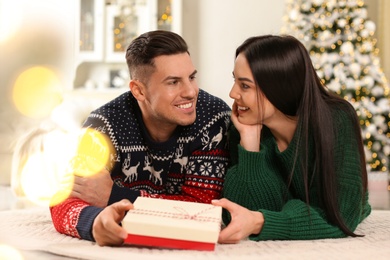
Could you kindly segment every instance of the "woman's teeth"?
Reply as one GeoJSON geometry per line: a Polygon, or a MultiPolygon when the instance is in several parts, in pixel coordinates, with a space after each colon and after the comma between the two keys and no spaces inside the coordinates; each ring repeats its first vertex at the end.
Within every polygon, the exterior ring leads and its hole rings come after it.
{"type": "Polygon", "coordinates": [[[243,111],[245,111],[249,109],[250,108],[246,107],[238,106],[237,109],[243,111]]]}

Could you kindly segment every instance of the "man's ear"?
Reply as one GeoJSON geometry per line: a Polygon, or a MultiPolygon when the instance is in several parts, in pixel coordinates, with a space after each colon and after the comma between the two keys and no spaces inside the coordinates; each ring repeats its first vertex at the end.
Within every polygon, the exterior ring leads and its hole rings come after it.
{"type": "Polygon", "coordinates": [[[135,98],[139,101],[143,101],[145,99],[144,90],[145,87],[140,81],[136,80],[131,80],[129,84],[130,90],[135,98]]]}

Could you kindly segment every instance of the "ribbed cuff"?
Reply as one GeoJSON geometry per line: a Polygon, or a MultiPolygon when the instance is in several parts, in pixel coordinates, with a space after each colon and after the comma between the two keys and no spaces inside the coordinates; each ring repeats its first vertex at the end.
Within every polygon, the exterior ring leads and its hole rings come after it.
{"type": "Polygon", "coordinates": [[[96,207],[92,206],[88,206],[84,208],[83,208],[80,214],[78,222],[76,226],[76,228],[81,238],[86,240],[93,241],[94,241],[94,239],[92,233],[92,229],[93,223],[96,217],[103,209],[101,208],[96,207]]]}
{"type": "Polygon", "coordinates": [[[281,218],[281,212],[276,212],[265,210],[260,210],[264,217],[264,224],[260,233],[255,235],[250,235],[248,239],[255,241],[266,240],[270,240],[279,239],[277,240],[289,239],[290,232],[289,231],[292,224],[285,221],[285,218],[281,218]]]}

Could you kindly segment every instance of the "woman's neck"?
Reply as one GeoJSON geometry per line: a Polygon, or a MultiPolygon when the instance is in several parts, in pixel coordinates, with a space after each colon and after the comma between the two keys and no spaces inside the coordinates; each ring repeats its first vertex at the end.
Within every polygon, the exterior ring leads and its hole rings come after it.
{"type": "Polygon", "coordinates": [[[293,138],[297,127],[298,117],[294,116],[295,117],[288,117],[285,115],[281,113],[280,115],[273,119],[271,123],[266,125],[270,130],[275,138],[279,151],[282,152],[287,149],[293,138]]]}

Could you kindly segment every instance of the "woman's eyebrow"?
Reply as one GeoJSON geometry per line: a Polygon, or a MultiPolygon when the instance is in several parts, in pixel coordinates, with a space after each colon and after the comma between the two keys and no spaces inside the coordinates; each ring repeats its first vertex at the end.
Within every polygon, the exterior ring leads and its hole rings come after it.
{"type": "MultiPolygon", "coordinates": [[[[236,79],[238,79],[238,80],[246,82],[254,83],[251,79],[244,77],[240,77],[236,79]]],[[[234,72],[233,71],[232,74],[234,78],[235,76],[234,72]]]]}
{"type": "Polygon", "coordinates": [[[244,77],[239,77],[238,80],[246,82],[254,83],[251,79],[244,77]]]}

